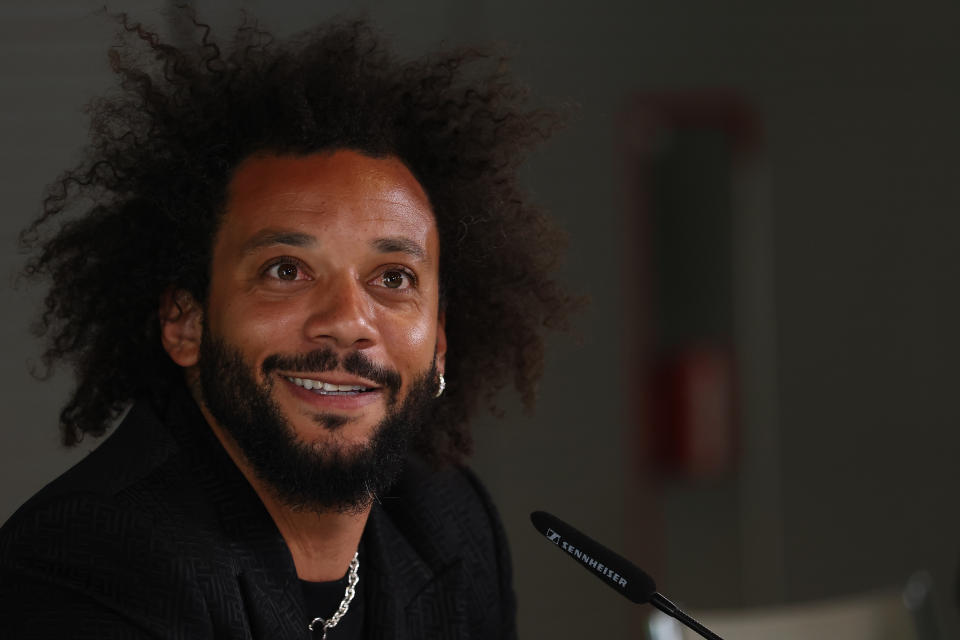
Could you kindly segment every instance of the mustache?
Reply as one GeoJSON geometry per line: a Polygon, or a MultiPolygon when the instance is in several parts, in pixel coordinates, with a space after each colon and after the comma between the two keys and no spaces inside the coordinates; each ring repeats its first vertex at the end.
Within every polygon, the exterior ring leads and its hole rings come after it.
{"type": "Polygon", "coordinates": [[[264,377],[275,371],[284,370],[311,373],[318,373],[339,370],[371,381],[395,394],[401,387],[401,376],[397,371],[376,364],[360,351],[354,351],[342,358],[328,347],[301,354],[290,355],[274,354],[267,357],[261,367],[264,377]]]}

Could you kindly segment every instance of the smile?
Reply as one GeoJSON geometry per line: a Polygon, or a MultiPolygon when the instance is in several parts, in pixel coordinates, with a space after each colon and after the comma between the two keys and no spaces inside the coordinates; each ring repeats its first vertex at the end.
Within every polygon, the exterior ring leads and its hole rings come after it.
{"type": "Polygon", "coordinates": [[[374,389],[362,386],[354,385],[338,385],[315,380],[285,376],[287,380],[298,386],[311,391],[320,395],[355,395],[374,390],[374,389]]]}

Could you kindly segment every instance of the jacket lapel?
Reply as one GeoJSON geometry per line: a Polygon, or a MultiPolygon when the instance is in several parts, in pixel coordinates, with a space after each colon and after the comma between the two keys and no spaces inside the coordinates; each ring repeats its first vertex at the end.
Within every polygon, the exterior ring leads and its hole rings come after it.
{"type": "Polygon", "coordinates": [[[364,536],[364,550],[368,558],[365,575],[366,637],[372,640],[418,640],[422,638],[466,638],[466,617],[462,565],[459,559],[431,566],[413,547],[385,510],[375,503],[364,536]]]}

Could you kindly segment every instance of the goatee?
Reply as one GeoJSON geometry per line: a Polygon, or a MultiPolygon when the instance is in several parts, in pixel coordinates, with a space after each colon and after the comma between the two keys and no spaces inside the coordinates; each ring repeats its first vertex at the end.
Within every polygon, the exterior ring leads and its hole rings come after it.
{"type": "MultiPolygon", "coordinates": [[[[357,350],[341,360],[333,350],[325,349],[292,356],[276,355],[268,357],[261,367],[263,383],[259,383],[239,351],[204,329],[200,350],[199,368],[202,399],[213,417],[233,439],[259,479],[268,485],[278,499],[291,508],[330,512],[358,512],[367,508],[377,494],[382,494],[398,479],[411,439],[422,426],[433,396],[436,374],[435,364],[414,380],[406,397],[398,402],[401,379],[397,372],[377,366],[357,350]],[[383,420],[375,426],[367,443],[360,445],[337,444],[335,436],[327,444],[307,443],[300,440],[271,395],[276,377],[270,373],[279,370],[318,373],[339,369],[379,384],[387,399],[387,411],[383,420]]],[[[317,413],[314,418],[318,428],[334,433],[347,421],[342,415],[317,413]]]]}

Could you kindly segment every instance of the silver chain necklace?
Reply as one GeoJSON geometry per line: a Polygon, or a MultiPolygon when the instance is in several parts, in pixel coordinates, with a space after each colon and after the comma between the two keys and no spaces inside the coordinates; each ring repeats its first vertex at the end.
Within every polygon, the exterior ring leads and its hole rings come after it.
{"type": "Polygon", "coordinates": [[[336,626],[342,618],[348,611],[350,605],[355,595],[355,588],[359,581],[358,569],[359,570],[358,552],[356,552],[349,565],[348,580],[348,584],[345,590],[344,596],[340,603],[337,611],[328,619],[324,619],[320,617],[315,618],[308,624],[308,628],[312,633],[318,624],[322,626],[322,632],[321,640],[326,640],[328,630],[336,626]]]}

